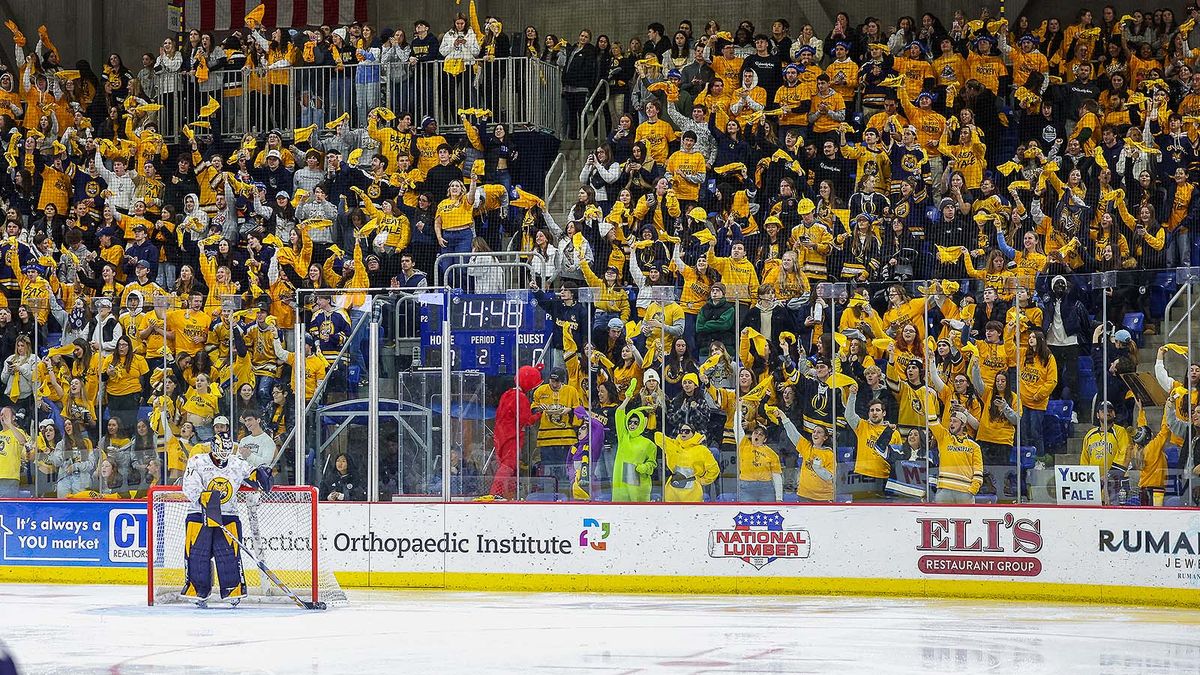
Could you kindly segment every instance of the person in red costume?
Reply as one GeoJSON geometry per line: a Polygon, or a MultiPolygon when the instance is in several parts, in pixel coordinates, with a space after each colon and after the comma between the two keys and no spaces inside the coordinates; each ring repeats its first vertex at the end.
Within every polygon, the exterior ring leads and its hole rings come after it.
{"type": "Polygon", "coordinates": [[[532,413],[529,395],[542,382],[541,369],[529,366],[519,368],[516,380],[517,386],[505,392],[500,398],[496,411],[494,431],[495,455],[498,465],[490,490],[491,494],[513,500],[516,490],[516,472],[519,448],[523,445],[525,429],[539,422],[541,415],[532,413]]]}

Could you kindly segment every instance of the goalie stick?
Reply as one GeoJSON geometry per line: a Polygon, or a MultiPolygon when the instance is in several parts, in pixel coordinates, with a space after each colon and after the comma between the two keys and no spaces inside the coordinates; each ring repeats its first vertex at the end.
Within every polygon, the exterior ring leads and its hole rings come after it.
{"type": "Polygon", "coordinates": [[[326,603],[318,601],[314,602],[303,600],[293,591],[273,572],[268,568],[264,562],[252,553],[237,536],[222,523],[219,527],[230,537],[238,541],[240,552],[244,553],[254,561],[261,572],[267,576],[273,583],[300,607],[310,610],[323,610],[327,609],[326,603]]]}

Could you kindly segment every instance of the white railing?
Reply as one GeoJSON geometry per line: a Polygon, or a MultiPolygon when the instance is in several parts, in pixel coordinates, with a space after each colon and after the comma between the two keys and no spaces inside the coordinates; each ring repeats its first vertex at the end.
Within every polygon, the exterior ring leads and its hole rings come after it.
{"type": "Polygon", "coordinates": [[[159,73],[157,102],[163,106],[159,114],[160,132],[170,142],[178,142],[184,124],[198,120],[199,110],[213,97],[221,108],[207,119],[213,128],[195,130],[233,140],[247,133],[261,134],[271,129],[289,130],[328,122],[348,113],[351,127],[365,128],[369,111],[384,104],[398,114],[411,113],[416,127],[426,115],[436,120],[440,128],[452,130],[462,129],[458,110],[474,108],[491,110],[490,121],[521,129],[542,131],[562,135],[561,77],[558,65],[526,58],[501,58],[469,66],[459,75],[446,74],[442,60],[415,64],[351,64],[339,69],[331,66],[299,66],[275,69],[216,70],[202,83],[186,73],[159,73]]]}
{"type": "Polygon", "coordinates": [[[1164,339],[1169,342],[1179,328],[1190,324],[1192,316],[1200,302],[1200,295],[1193,294],[1191,290],[1193,285],[1200,280],[1200,268],[1187,268],[1181,267],[1176,270],[1177,291],[1164,308],[1163,331],[1164,339]],[[1179,321],[1173,323],[1172,316],[1172,310],[1177,302],[1186,297],[1186,310],[1179,321]]]}
{"type": "Polygon", "coordinates": [[[580,159],[585,158],[589,153],[588,147],[593,148],[604,140],[603,135],[609,130],[601,130],[600,123],[604,113],[607,109],[609,94],[609,83],[602,78],[590,95],[580,115],[579,123],[580,135],[580,159]],[[593,130],[595,134],[594,139],[589,143],[593,130]]]}
{"type": "Polygon", "coordinates": [[[553,205],[555,198],[559,196],[559,191],[562,187],[566,178],[566,159],[564,153],[559,153],[555,158],[546,174],[543,192],[547,211],[557,216],[559,212],[553,210],[553,205]]]}

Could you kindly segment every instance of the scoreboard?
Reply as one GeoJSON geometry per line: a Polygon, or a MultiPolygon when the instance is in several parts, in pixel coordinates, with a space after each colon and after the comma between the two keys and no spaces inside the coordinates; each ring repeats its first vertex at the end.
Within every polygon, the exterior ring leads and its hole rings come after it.
{"type": "Polygon", "coordinates": [[[508,294],[470,294],[455,292],[448,293],[449,312],[443,312],[444,306],[423,304],[420,323],[423,362],[437,361],[442,341],[442,322],[447,315],[450,325],[452,370],[475,371],[490,375],[515,374],[518,367],[536,362],[549,343],[553,325],[531,294],[525,291],[516,291],[508,294]]]}

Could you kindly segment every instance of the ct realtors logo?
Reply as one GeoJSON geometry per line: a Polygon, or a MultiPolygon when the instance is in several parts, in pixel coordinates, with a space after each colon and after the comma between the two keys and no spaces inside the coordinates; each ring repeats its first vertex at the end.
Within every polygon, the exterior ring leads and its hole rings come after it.
{"type": "Polygon", "coordinates": [[[1040,574],[1042,567],[1041,561],[1031,555],[1039,552],[1043,545],[1039,520],[1017,518],[1011,513],[1005,513],[1002,518],[987,518],[977,521],[967,518],[918,518],[920,541],[916,550],[927,553],[919,558],[917,565],[922,573],[936,575],[1016,576],[1032,577],[1040,574]]]}
{"type": "Polygon", "coordinates": [[[610,534],[611,528],[609,522],[601,522],[595,519],[589,518],[583,518],[583,529],[580,533],[579,538],[579,543],[580,549],[585,551],[589,549],[600,551],[605,551],[607,548],[607,540],[610,534]]]}
{"type": "Polygon", "coordinates": [[[708,546],[710,558],[737,558],[759,569],[780,558],[791,559],[806,558],[810,556],[811,542],[808,530],[796,528],[784,528],[784,517],[778,512],[738,513],[734,518],[734,527],[730,529],[710,530],[708,546]]]}

